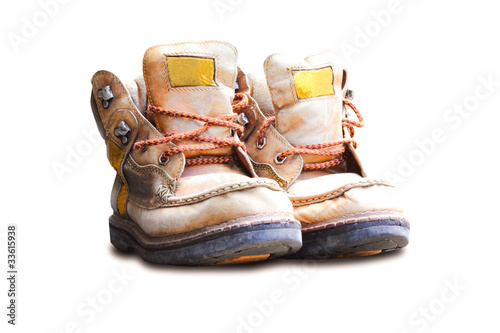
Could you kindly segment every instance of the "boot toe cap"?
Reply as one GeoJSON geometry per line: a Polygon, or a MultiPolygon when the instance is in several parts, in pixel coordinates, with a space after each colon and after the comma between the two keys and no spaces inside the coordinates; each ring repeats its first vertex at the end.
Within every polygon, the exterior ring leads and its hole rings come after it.
{"type": "MultiPolygon", "coordinates": [[[[362,213],[391,213],[394,215],[400,215],[403,211],[394,187],[386,182],[367,178],[358,177],[357,181],[349,181],[339,186],[339,179],[335,179],[330,191],[322,192],[315,195],[308,194],[307,196],[294,195],[290,196],[293,204],[295,217],[304,224],[321,222],[362,213]]],[[[325,178],[322,187],[329,183],[325,178]]],[[[332,179],[338,175],[325,176],[332,179]]],[[[347,180],[353,180],[349,177],[343,177],[347,180]]]]}

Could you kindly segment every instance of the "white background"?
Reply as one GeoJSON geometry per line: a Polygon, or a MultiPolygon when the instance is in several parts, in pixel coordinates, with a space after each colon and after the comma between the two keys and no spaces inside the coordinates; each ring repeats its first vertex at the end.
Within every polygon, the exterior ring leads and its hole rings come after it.
{"type": "Polygon", "coordinates": [[[18,224],[18,326],[7,325],[7,280],[0,278],[1,331],[14,332],[395,332],[498,332],[500,328],[498,238],[500,233],[498,204],[500,62],[498,5],[490,0],[461,1],[401,0],[392,6],[390,0],[364,1],[269,1],[261,0],[151,1],[124,1],[70,0],[45,10],[39,1],[4,1],[0,4],[2,121],[0,133],[2,189],[0,232],[0,265],[6,276],[6,224],[18,224]],[[152,45],[206,39],[225,40],[239,49],[239,67],[248,72],[262,71],[262,63],[269,54],[277,52],[305,55],[332,47],[343,55],[350,69],[350,87],[356,92],[354,101],[366,119],[366,127],[356,131],[361,159],[372,176],[395,175],[412,227],[409,247],[397,253],[360,259],[313,262],[279,260],[257,265],[191,268],[148,265],[135,255],[117,253],[109,242],[107,219],[111,212],[109,198],[114,172],[105,157],[104,141],[94,140],[96,129],[89,104],[90,79],[96,70],[107,69],[126,79],[141,73],[142,53],[152,45]],[[440,134],[440,142],[429,143],[435,131],[440,134]],[[54,166],[66,165],[62,175],[54,166]],[[92,298],[97,300],[96,311],[91,306],[92,298]],[[36,23],[36,31],[24,27],[36,23]]]}

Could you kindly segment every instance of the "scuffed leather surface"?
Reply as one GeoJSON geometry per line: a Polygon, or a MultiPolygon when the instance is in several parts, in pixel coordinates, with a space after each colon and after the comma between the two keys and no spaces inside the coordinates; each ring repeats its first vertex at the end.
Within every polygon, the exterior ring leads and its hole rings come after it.
{"type": "Polygon", "coordinates": [[[176,182],[173,178],[169,176],[167,172],[159,166],[151,164],[143,165],[139,165],[130,155],[123,167],[124,171],[124,175],[129,185],[130,190],[129,191],[130,200],[137,202],[146,207],[156,207],[162,204],[162,200],[157,194],[158,189],[162,184],[172,190],[172,194],[175,193],[176,182]]]}
{"type": "Polygon", "coordinates": [[[344,186],[347,184],[362,180],[363,178],[356,174],[350,173],[343,173],[335,174],[325,171],[311,171],[301,175],[290,187],[287,192],[292,197],[296,197],[311,198],[316,196],[320,196],[325,193],[344,186]]]}
{"type": "Polygon", "coordinates": [[[136,107],[140,112],[144,116],[146,116],[147,106],[147,93],[144,80],[142,77],[138,77],[132,81],[124,82],[125,86],[128,91],[130,96],[131,96],[132,100],[136,107]]]}
{"type": "MultiPolygon", "coordinates": [[[[144,55],[143,66],[144,77],[147,90],[149,103],[154,106],[181,111],[189,112],[212,117],[232,113],[231,104],[234,98],[234,84],[237,74],[237,50],[230,44],[216,41],[196,42],[165,45],[161,45],[149,48],[144,55]],[[218,86],[203,86],[171,87],[166,66],[166,56],[176,56],[174,55],[207,57],[215,60],[215,82],[218,86]]],[[[156,126],[161,133],[184,132],[194,129],[204,124],[202,122],[160,115],[155,115],[156,126]]],[[[208,129],[203,135],[230,137],[230,128],[216,126],[208,129]]],[[[222,148],[210,151],[210,155],[226,155],[231,152],[232,148],[222,148]]],[[[186,152],[184,156],[189,157],[199,156],[200,152],[186,152]]],[[[189,144],[198,143],[188,140],[180,140],[178,144],[185,143],[189,144]]]]}
{"type": "MultiPolygon", "coordinates": [[[[342,120],[345,110],[342,104],[342,99],[347,89],[347,71],[332,52],[327,51],[304,59],[295,59],[281,55],[271,55],[265,62],[266,79],[253,75],[247,75],[248,91],[266,115],[276,114],[277,121],[276,128],[291,144],[319,143],[349,137],[348,132],[342,129],[342,120]],[[299,100],[294,90],[291,68],[319,68],[327,65],[334,66],[334,96],[320,97],[307,100],[299,100]]],[[[294,217],[306,225],[327,221],[347,215],[368,212],[397,212],[396,216],[403,211],[392,185],[384,181],[367,178],[357,155],[351,145],[346,145],[347,152],[346,162],[332,169],[316,171],[303,171],[297,176],[286,191],[294,207],[294,217]]],[[[253,131],[246,140],[251,158],[273,165],[274,154],[265,154],[265,150],[252,149],[256,141],[256,131],[253,131]]],[[[275,142],[276,138],[266,132],[267,146],[271,142],[275,142]]],[[[320,161],[309,156],[303,156],[305,162],[320,161]]],[[[281,166],[286,169],[288,160],[281,166]]],[[[271,177],[262,173],[261,176],[271,177]]]]}
{"type": "MultiPolygon", "coordinates": [[[[252,74],[247,74],[244,83],[248,85],[247,91],[253,99],[258,102],[258,107],[262,112],[260,118],[266,117],[274,115],[274,109],[269,89],[267,86],[265,77],[252,74]]],[[[346,144],[349,153],[346,157],[346,162],[334,167],[332,171],[341,172],[355,173],[364,177],[366,174],[363,168],[360,160],[351,144],[346,144]]],[[[267,154],[266,150],[262,151],[258,150],[252,148],[257,139],[256,132],[262,121],[251,126],[258,127],[252,132],[245,132],[245,140],[248,146],[250,156],[261,161],[266,161],[272,165],[272,158],[275,156],[267,154]]],[[[279,174],[286,174],[288,168],[289,162],[275,168],[279,174]]],[[[275,135],[270,134],[271,142],[275,142],[275,135]]],[[[288,142],[282,151],[292,146],[288,142]]],[[[348,131],[344,130],[345,137],[349,137],[348,131]]],[[[268,174],[259,174],[259,176],[268,177],[268,174]]],[[[321,174],[326,175],[332,172],[326,171],[321,174]]],[[[310,156],[303,156],[307,159],[310,161],[310,156]]],[[[269,143],[269,139],[266,132],[266,138],[269,143]]],[[[347,85],[342,88],[345,90],[347,85]]],[[[307,170],[303,173],[309,173],[307,170]]],[[[270,128],[274,128],[272,125],[270,128]]]]}
{"type": "MultiPolygon", "coordinates": [[[[285,164],[276,164],[273,159],[280,153],[293,147],[271,124],[265,132],[266,144],[262,149],[257,146],[257,132],[263,123],[267,118],[261,111],[260,107],[261,103],[257,104],[252,94],[265,88],[268,94],[263,92],[258,96],[264,98],[268,97],[270,102],[270,96],[266,85],[259,81],[253,76],[249,78],[242,73],[239,75],[240,93],[244,93],[248,95],[249,101],[248,107],[243,111],[251,121],[246,127],[244,136],[248,154],[251,158],[257,176],[273,179],[277,181],[283,189],[287,189],[301,173],[303,162],[301,155],[290,156],[285,164]]],[[[263,103],[265,107],[267,103],[263,103]]]]}
{"type": "MultiPolygon", "coordinates": [[[[105,125],[106,133],[106,139],[113,141],[126,155],[131,150],[134,142],[138,133],[138,123],[137,119],[132,112],[126,109],[118,109],[113,112],[110,116],[108,121],[105,125]],[[119,123],[123,121],[129,126],[131,130],[128,138],[128,142],[125,144],[122,143],[120,138],[116,137],[114,133],[114,129],[118,127],[119,123]]],[[[108,155],[108,159],[110,158],[108,155]]]]}
{"type": "Polygon", "coordinates": [[[229,183],[242,182],[246,182],[251,179],[242,170],[226,164],[217,165],[213,164],[200,167],[191,167],[187,168],[180,181],[178,190],[176,192],[176,196],[196,196],[198,193],[203,192],[211,188],[217,187],[229,183]]]}
{"type": "MultiPolygon", "coordinates": [[[[395,191],[394,187],[385,185],[373,185],[367,186],[352,187],[346,191],[342,187],[338,188],[333,188],[330,193],[331,199],[324,200],[310,204],[292,196],[290,198],[294,206],[294,215],[301,223],[306,224],[320,222],[351,214],[373,211],[373,212],[382,211],[392,211],[402,213],[402,209],[395,191]]],[[[319,194],[317,197],[322,198],[319,194]]],[[[345,184],[348,186],[353,184],[345,184]]]]}
{"type": "MultiPolygon", "coordinates": [[[[290,156],[284,164],[277,164],[273,161],[277,155],[286,150],[294,147],[271,125],[265,132],[266,144],[261,150],[257,145],[258,140],[257,135],[250,135],[246,141],[247,149],[248,153],[254,162],[254,167],[257,174],[262,177],[266,177],[274,179],[274,174],[276,174],[287,183],[284,188],[288,187],[299,175],[302,169],[302,157],[299,155],[290,156]]],[[[266,119],[257,107],[255,110],[256,118],[256,129],[260,128],[261,125],[266,119]]]]}
{"type": "MultiPolygon", "coordinates": [[[[109,121],[113,113],[117,110],[127,110],[133,114],[137,120],[137,140],[156,139],[163,137],[142,114],[138,111],[122,81],[116,77],[113,73],[105,71],[99,71],[92,77],[93,95],[97,97],[97,91],[106,86],[110,85],[115,96],[108,109],[103,108],[100,100],[96,97],[96,104],[98,108],[99,115],[105,127],[107,137],[113,137],[114,128],[110,128],[105,125],[112,126],[109,121]]],[[[153,164],[158,165],[158,158],[165,149],[176,146],[172,143],[168,143],[160,146],[150,147],[145,153],[141,150],[131,150],[131,154],[138,163],[143,165],[148,164],[153,164]]],[[[170,157],[170,161],[166,166],[161,166],[172,178],[177,179],[181,174],[184,168],[184,157],[181,152],[170,157]]],[[[128,144],[127,149],[131,149],[132,144],[128,144]]],[[[121,142],[117,144],[121,145],[121,142]]]]}
{"type": "Polygon", "coordinates": [[[293,207],[287,197],[279,190],[274,191],[263,187],[258,187],[241,191],[237,191],[224,195],[215,196],[199,202],[188,205],[151,209],[145,209],[130,202],[128,204],[128,213],[130,218],[134,221],[150,236],[163,236],[181,233],[199,229],[204,227],[218,224],[241,217],[263,214],[282,213],[292,214],[293,207]]]}
{"type": "MultiPolygon", "coordinates": [[[[176,146],[172,143],[148,147],[144,150],[129,150],[134,143],[130,141],[123,165],[124,181],[128,184],[130,191],[127,203],[127,216],[151,236],[169,235],[196,230],[208,226],[247,216],[271,214],[275,213],[293,215],[293,208],[289,200],[275,181],[248,177],[253,173],[247,155],[242,162],[250,167],[250,173],[236,163],[203,165],[184,168],[185,159],[182,153],[170,156],[170,160],[165,166],[159,165],[158,158],[165,149],[176,146]],[[160,194],[159,189],[170,186],[174,183],[175,190],[166,196],[160,194]]],[[[159,60],[164,52],[175,54],[185,54],[191,52],[215,56],[217,69],[216,79],[217,87],[205,87],[201,90],[193,87],[179,88],[170,88],[162,82],[162,73],[150,73],[149,82],[140,79],[124,84],[113,74],[105,71],[96,72],[92,80],[94,97],[103,86],[111,85],[115,98],[108,109],[103,109],[99,99],[94,99],[99,119],[106,125],[106,131],[110,136],[119,118],[110,122],[113,112],[124,110],[135,117],[136,123],[132,125],[136,142],[164,137],[147,118],[147,105],[155,98],[154,105],[215,116],[232,112],[231,102],[234,96],[234,81],[236,77],[236,50],[228,44],[216,42],[200,42],[156,47],[147,51],[145,57],[145,72],[162,64],[159,60]],[[156,91],[148,97],[147,89],[156,91]],[[167,89],[167,95],[163,96],[164,89],[167,89]],[[158,79],[155,85],[150,83],[158,79]]],[[[163,130],[185,131],[202,125],[190,120],[175,123],[171,118],[162,120],[163,130]]],[[[209,134],[229,136],[231,132],[227,128],[217,127],[209,134]]],[[[115,181],[112,193],[116,196],[121,186],[121,178],[115,181]]],[[[242,150],[237,150],[238,155],[246,155],[242,150]]],[[[229,149],[219,149],[220,154],[229,149]]],[[[116,210],[116,201],[111,205],[116,210]]],[[[210,155],[214,155],[214,151],[210,151],[210,155]]]]}
{"type": "MultiPolygon", "coordinates": [[[[264,67],[266,78],[276,115],[275,125],[278,132],[286,138],[292,145],[300,145],[322,143],[341,139],[343,137],[342,128],[343,106],[342,102],[343,90],[342,86],[344,69],[339,63],[334,53],[326,51],[303,59],[297,59],[279,54],[275,54],[268,57],[265,62],[264,67]],[[333,87],[336,94],[305,99],[299,99],[295,90],[292,71],[298,69],[317,69],[330,66],[334,75],[333,87]]],[[[330,157],[314,156],[303,156],[305,162],[318,162],[328,160],[330,157]]],[[[339,147],[331,147],[327,149],[336,149],[339,147]]]]}
{"type": "Polygon", "coordinates": [[[246,81],[248,84],[248,90],[249,95],[253,97],[258,103],[259,108],[265,117],[270,117],[275,115],[272,99],[266,81],[266,79],[263,75],[261,76],[250,73],[246,75],[246,81]]]}
{"type": "Polygon", "coordinates": [[[119,213],[118,205],[118,201],[117,199],[119,195],[119,193],[123,185],[123,182],[121,178],[118,174],[116,174],[111,193],[110,199],[110,203],[112,208],[114,212],[119,213]]]}

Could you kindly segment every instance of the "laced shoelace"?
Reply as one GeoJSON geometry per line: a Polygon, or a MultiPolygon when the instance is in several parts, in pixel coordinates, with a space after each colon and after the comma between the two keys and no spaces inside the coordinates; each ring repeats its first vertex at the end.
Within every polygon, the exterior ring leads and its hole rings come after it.
{"type": "MultiPolygon", "coordinates": [[[[281,153],[276,155],[275,160],[276,164],[283,164],[288,156],[291,156],[301,154],[321,156],[331,156],[334,158],[330,161],[319,163],[304,163],[303,170],[318,170],[330,168],[340,164],[345,161],[346,150],[345,145],[341,148],[333,150],[321,150],[319,149],[331,147],[338,145],[352,144],[354,148],[358,147],[356,141],[352,138],[354,135],[354,126],[359,128],[364,126],[364,120],[359,111],[350,100],[343,98],[343,104],[349,107],[357,115],[358,121],[345,118],[342,119],[342,125],[348,129],[351,138],[346,138],[334,141],[324,143],[316,144],[298,145],[281,153]]],[[[265,144],[265,132],[272,123],[274,126],[275,117],[270,117],[264,121],[257,133],[257,147],[262,148],[265,144]]]]}
{"type": "MultiPolygon", "coordinates": [[[[240,147],[246,151],[245,144],[238,139],[233,137],[206,136],[201,134],[212,126],[222,126],[230,128],[236,132],[240,138],[243,133],[245,127],[235,122],[239,116],[235,113],[213,117],[205,116],[187,112],[163,108],[149,105],[148,110],[154,114],[163,115],[200,121],[205,122],[205,124],[195,129],[186,132],[172,133],[163,133],[164,138],[136,142],[133,148],[140,150],[148,149],[147,147],[159,145],[178,140],[190,140],[204,142],[200,144],[180,145],[165,150],[159,157],[159,163],[163,165],[167,164],[170,156],[180,152],[197,151],[204,151],[217,149],[231,146],[236,147],[240,147]]],[[[186,166],[209,164],[220,164],[239,160],[238,156],[234,154],[233,155],[210,157],[186,158],[186,166]]],[[[248,105],[248,98],[245,94],[236,93],[234,99],[236,103],[232,105],[233,111],[238,111],[248,105]]]]}

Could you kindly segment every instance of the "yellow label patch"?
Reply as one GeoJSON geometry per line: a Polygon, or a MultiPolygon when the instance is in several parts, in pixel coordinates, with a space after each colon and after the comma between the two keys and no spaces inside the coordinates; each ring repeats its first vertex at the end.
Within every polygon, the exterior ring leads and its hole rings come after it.
{"type": "Polygon", "coordinates": [[[217,86],[214,79],[215,67],[214,59],[197,57],[177,56],[167,56],[166,59],[167,69],[169,80],[171,87],[200,86],[217,86]]]}
{"type": "Polygon", "coordinates": [[[334,95],[333,84],[333,72],[331,67],[326,67],[326,68],[314,70],[292,70],[293,77],[297,96],[300,99],[314,98],[315,97],[330,95],[334,95]]]}

